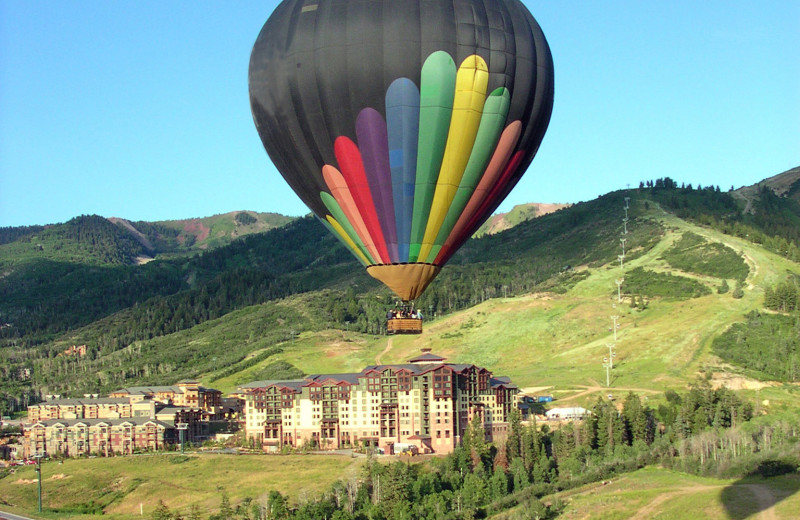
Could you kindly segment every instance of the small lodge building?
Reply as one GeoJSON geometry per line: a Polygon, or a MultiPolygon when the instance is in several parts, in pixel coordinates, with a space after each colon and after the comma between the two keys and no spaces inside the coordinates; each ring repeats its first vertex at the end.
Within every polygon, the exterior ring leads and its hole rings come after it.
{"type": "Polygon", "coordinates": [[[569,407],[567,408],[554,408],[545,412],[546,419],[550,421],[554,420],[567,421],[580,420],[592,414],[591,411],[581,407],[569,407]]]}
{"type": "Polygon", "coordinates": [[[284,381],[258,381],[239,387],[245,397],[245,430],[247,437],[256,441],[267,451],[277,450],[285,444],[296,448],[309,444],[324,450],[373,445],[388,453],[412,448],[420,453],[450,453],[458,445],[472,418],[477,414],[483,423],[487,439],[494,440],[507,436],[508,417],[516,401],[517,387],[506,377],[494,377],[487,369],[473,365],[445,363],[445,358],[426,351],[407,363],[368,366],[358,373],[308,375],[303,379],[284,381]]]}

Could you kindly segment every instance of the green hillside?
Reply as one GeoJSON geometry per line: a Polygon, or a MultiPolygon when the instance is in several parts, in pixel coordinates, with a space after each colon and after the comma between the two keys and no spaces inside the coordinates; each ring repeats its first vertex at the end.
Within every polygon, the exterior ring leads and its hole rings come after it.
{"type": "MultiPolygon", "coordinates": [[[[90,256],[32,258],[16,252],[36,242],[31,235],[19,234],[0,251],[4,276],[0,279],[0,389],[6,397],[3,407],[13,409],[41,394],[100,392],[138,383],[166,384],[185,377],[222,378],[227,389],[279,360],[305,371],[351,370],[383,353],[383,361],[403,361],[425,345],[462,362],[475,362],[515,377],[522,385],[581,385],[592,388],[604,386],[603,354],[607,352],[612,313],[621,317],[613,381],[632,388],[651,381],[675,388],[722,363],[711,351],[711,342],[733,323],[746,322],[745,314],[762,309],[764,292],[796,271],[794,230],[782,224],[800,217],[792,199],[775,195],[776,220],[750,220],[732,195],[712,188],[697,190],[663,178],[636,190],[620,191],[518,224],[507,231],[467,242],[417,304],[432,320],[421,337],[395,337],[391,343],[382,335],[384,314],[394,300],[389,291],[370,278],[313,218],[304,218],[268,232],[252,234],[198,255],[154,260],[145,265],[109,264],[90,256]],[[87,344],[89,355],[82,360],[58,355],[71,345],[87,344]],[[625,198],[629,199],[627,234],[622,235],[625,198]],[[620,268],[621,238],[625,238],[625,264],[620,268]],[[16,376],[25,367],[33,372],[28,380],[16,376]],[[619,304],[615,281],[623,279],[619,304]],[[336,351],[336,355],[318,356],[319,351],[336,351]]],[[[121,227],[98,217],[85,217],[70,224],[79,237],[110,236],[121,227]]],[[[100,247],[120,256],[138,243],[120,239],[120,244],[100,247]]],[[[244,216],[242,225],[256,225],[244,216]]]]}
{"type": "Polygon", "coordinates": [[[132,233],[143,244],[152,256],[171,256],[202,251],[226,245],[236,238],[277,228],[288,224],[293,218],[274,213],[261,213],[249,211],[239,211],[203,218],[150,222],[131,222],[123,219],[113,218],[109,220],[132,233]]]}
{"type": "MultiPolygon", "coordinates": [[[[235,507],[250,507],[277,489],[302,518],[331,517],[350,482],[361,496],[359,507],[380,517],[403,518],[403,511],[440,511],[430,518],[492,517],[533,518],[540,513],[552,518],[679,518],[688,509],[713,518],[744,518],[759,514],[790,519],[798,504],[796,440],[800,413],[800,338],[798,242],[791,224],[800,214],[792,198],[769,191],[754,204],[762,213],[743,213],[742,201],[715,188],[693,189],[661,178],[637,190],[617,191],[467,243],[417,303],[427,316],[421,336],[383,336],[383,319],[394,298],[358,266],[312,217],[189,257],[157,259],[142,266],[50,261],[34,271],[17,270],[10,259],[0,285],[3,319],[0,378],[6,411],[46,393],[73,395],[139,384],[169,384],[190,377],[229,393],[244,382],[313,373],[357,371],[369,364],[403,362],[428,347],[452,362],[474,363],[511,378],[527,393],[554,395],[552,406],[582,406],[595,410],[596,418],[578,427],[527,432],[505,475],[497,469],[496,448],[479,446],[415,465],[391,464],[379,467],[351,458],[304,459],[305,455],[244,457],[194,454],[158,464],[158,470],[139,471],[137,459],[95,459],[47,465],[48,503],[67,512],[97,510],[117,519],[153,512],[160,497],[174,511],[189,515],[192,503],[208,513],[218,510],[223,490],[235,507]],[[57,355],[76,343],[88,345],[86,358],[57,355]],[[376,482],[401,494],[375,504],[376,482]],[[613,369],[603,367],[611,344],[615,353],[613,369]],[[19,368],[31,368],[31,378],[21,378],[19,368]],[[646,423],[644,438],[633,425],[646,423]],[[167,486],[184,499],[172,501],[167,486]],[[627,202],[627,233],[622,226],[627,202]],[[243,482],[232,490],[225,483],[243,482]]],[[[13,477],[0,475],[0,493],[28,515],[35,503],[30,468],[13,477]]]]}
{"type": "Polygon", "coordinates": [[[570,204],[528,203],[514,206],[511,210],[506,213],[500,213],[493,215],[483,224],[479,228],[473,235],[476,238],[505,231],[521,223],[559,210],[570,206],[570,204]]]}

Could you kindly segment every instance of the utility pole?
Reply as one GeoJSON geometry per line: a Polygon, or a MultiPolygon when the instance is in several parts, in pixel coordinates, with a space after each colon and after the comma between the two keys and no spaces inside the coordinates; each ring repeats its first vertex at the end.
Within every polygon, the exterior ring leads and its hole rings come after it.
{"type": "Polygon", "coordinates": [[[620,279],[616,279],[615,282],[618,288],[618,300],[617,304],[622,302],[621,297],[621,286],[624,282],[624,278],[620,279]]]}
{"type": "Polygon", "coordinates": [[[613,326],[614,342],[616,345],[617,339],[617,330],[619,326],[617,322],[619,320],[620,316],[616,315],[612,315],[611,318],[613,321],[613,326]]]}
{"type": "Polygon", "coordinates": [[[622,255],[624,258],[625,254],[625,242],[628,240],[625,238],[621,238],[620,240],[622,247],[622,255]]]}
{"type": "Polygon", "coordinates": [[[41,461],[42,455],[37,453],[34,457],[36,460],[36,468],[35,468],[38,478],[38,512],[41,513],[42,511],[42,484],[41,465],[41,461]]]}
{"type": "Polygon", "coordinates": [[[629,220],[626,214],[626,217],[622,220],[624,225],[624,233],[626,236],[628,232],[627,229],[627,224],[629,220]]]}
{"type": "Polygon", "coordinates": [[[615,348],[615,344],[613,343],[608,343],[606,344],[609,350],[609,354],[608,361],[610,366],[610,370],[614,368],[613,364],[613,360],[616,356],[615,348]]]}
{"type": "Polygon", "coordinates": [[[604,358],[603,361],[603,366],[606,370],[606,388],[610,387],[610,366],[608,358],[604,358]]]}
{"type": "Polygon", "coordinates": [[[620,268],[624,267],[623,266],[624,255],[618,255],[618,257],[620,264],[620,268]]]}
{"type": "Polygon", "coordinates": [[[630,197],[626,197],[624,198],[625,204],[624,208],[625,208],[627,214],[627,212],[628,208],[629,210],[629,205],[630,197]]]}

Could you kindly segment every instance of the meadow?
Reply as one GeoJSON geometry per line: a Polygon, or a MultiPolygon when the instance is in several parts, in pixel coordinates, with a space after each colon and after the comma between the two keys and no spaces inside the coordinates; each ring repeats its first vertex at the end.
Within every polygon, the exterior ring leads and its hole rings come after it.
{"type": "Polygon", "coordinates": [[[68,516],[76,520],[94,518],[99,513],[112,520],[141,518],[140,511],[148,517],[161,500],[171,509],[187,513],[191,505],[197,505],[204,514],[218,510],[224,492],[233,504],[237,504],[247,497],[256,500],[275,489],[295,501],[302,501],[328,489],[335,480],[357,473],[362,459],[336,455],[303,455],[283,456],[273,455],[185,454],[167,454],[85,459],[68,459],[61,462],[49,461],[42,464],[43,515],[34,515],[37,508],[37,483],[33,465],[20,467],[0,480],[0,509],[37,518],[61,518],[68,516]]]}

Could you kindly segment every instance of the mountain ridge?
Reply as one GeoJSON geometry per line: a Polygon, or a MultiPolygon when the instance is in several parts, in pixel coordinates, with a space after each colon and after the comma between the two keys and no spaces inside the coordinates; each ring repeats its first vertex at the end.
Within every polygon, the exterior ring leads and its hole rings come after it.
{"type": "Polygon", "coordinates": [[[479,238],[488,234],[495,234],[509,229],[527,220],[546,215],[570,206],[573,204],[549,203],[540,203],[532,202],[514,206],[509,212],[494,214],[479,228],[473,236],[479,238]]]}
{"type": "MultiPolygon", "coordinates": [[[[343,354],[348,367],[374,357],[370,350],[340,349],[357,344],[378,345],[386,309],[393,304],[393,296],[368,276],[326,230],[309,216],[271,230],[237,238],[226,245],[189,255],[165,255],[146,265],[50,263],[11,258],[7,246],[0,246],[0,362],[0,391],[15,403],[25,393],[103,391],[140,382],[165,383],[188,376],[215,382],[221,377],[246,377],[248,369],[281,360],[307,371],[333,370],[343,354]],[[86,360],[55,356],[74,344],[89,346],[86,360]],[[318,355],[331,338],[337,338],[338,354],[318,355]],[[22,368],[32,368],[33,377],[25,381],[14,375],[22,368]]],[[[718,326],[730,325],[746,311],[757,309],[765,285],[781,281],[776,273],[797,272],[797,264],[782,243],[796,247],[791,235],[754,243],[754,233],[768,230],[758,220],[741,224],[741,209],[731,194],[711,189],[695,190],[679,188],[670,179],[659,179],[648,188],[617,191],[520,224],[506,231],[468,241],[416,304],[436,319],[418,339],[396,338],[397,351],[386,354],[399,360],[428,341],[441,350],[469,336],[472,330],[483,329],[476,306],[532,294],[549,294],[561,313],[577,312],[578,292],[602,282],[609,287],[591,293],[592,306],[616,296],[612,269],[618,262],[622,237],[626,239],[626,266],[641,264],[653,286],[629,279],[624,305],[651,308],[676,283],[694,287],[689,303],[658,304],[660,308],[718,304],[716,293],[723,279],[735,287],[739,275],[720,274],[723,260],[735,267],[736,251],[744,251],[744,258],[763,258],[757,280],[748,278],[742,314],[725,313],[718,326]],[[684,272],[665,260],[673,257],[678,266],[712,265],[712,271],[684,272]],[[470,317],[439,332],[443,317],[465,314],[470,317]],[[675,241],[689,231],[698,237],[674,249],[675,241]],[[628,234],[624,234],[622,216],[630,199],[628,234]],[[718,242],[729,243],[722,257],[713,244],[718,242]],[[678,238],[673,232],[677,228],[685,229],[678,238]]],[[[598,333],[584,321],[535,330],[532,337],[566,334],[581,348],[598,333]]],[[[504,367],[499,356],[464,347],[474,361],[520,374],[527,363],[504,367]]],[[[482,340],[488,343],[511,341],[507,354],[513,359],[525,343],[520,337],[502,339],[514,330],[499,323],[490,329],[504,331],[482,340]]],[[[119,234],[143,248],[123,226],[97,217],[84,222],[119,234]]],[[[797,216],[790,199],[772,194],[782,212],[797,216]]],[[[523,298],[513,305],[532,305],[523,298]]],[[[740,309],[725,303],[720,309],[740,309]]]]}

